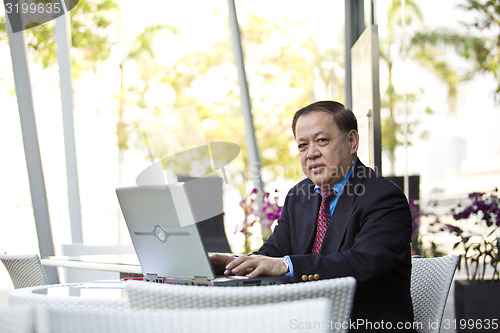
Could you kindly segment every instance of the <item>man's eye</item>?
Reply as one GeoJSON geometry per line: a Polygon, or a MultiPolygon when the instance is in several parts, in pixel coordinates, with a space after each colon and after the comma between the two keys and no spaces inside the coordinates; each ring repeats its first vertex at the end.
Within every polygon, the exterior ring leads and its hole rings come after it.
{"type": "Polygon", "coordinates": [[[306,146],[306,144],[299,144],[298,147],[299,150],[303,150],[306,146]]]}

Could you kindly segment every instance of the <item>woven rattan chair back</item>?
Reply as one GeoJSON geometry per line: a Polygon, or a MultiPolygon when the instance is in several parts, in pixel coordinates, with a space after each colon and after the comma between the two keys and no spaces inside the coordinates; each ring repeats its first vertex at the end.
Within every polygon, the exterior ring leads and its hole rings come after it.
{"type": "Polygon", "coordinates": [[[413,306],[415,329],[419,332],[426,333],[439,332],[442,319],[450,287],[454,276],[460,256],[453,255],[435,258],[430,258],[412,257],[411,284],[411,294],[413,306]]]}
{"type": "Polygon", "coordinates": [[[47,277],[45,271],[37,254],[21,255],[0,254],[0,258],[7,270],[10,276],[15,289],[34,286],[47,285],[48,283],[47,277]]]}

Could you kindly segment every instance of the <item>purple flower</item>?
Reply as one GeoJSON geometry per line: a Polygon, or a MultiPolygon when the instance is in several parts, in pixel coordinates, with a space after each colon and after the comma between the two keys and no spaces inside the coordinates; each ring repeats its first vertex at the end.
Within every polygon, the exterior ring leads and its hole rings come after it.
{"type": "Polygon", "coordinates": [[[460,237],[460,241],[455,244],[455,248],[460,245],[464,253],[462,257],[464,261],[469,280],[485,280],[484,269],[478,269],[478,267],[488,264],[492,265],[494,273],[493,277],[500,276],[500,271],[496,264],[499,256],[500,228],[500,204],[498,194],[498,188],[490,193],[473,192],[468,195],[468,203],[461,205],[457,205],[457,208],[451,210],[452,216],[460,227],[454,225],[446,224],[445,229],[452,234],[460,237]]]}
{"type": "Polygon", "coordinates": [[[477,199],[482,197],[485,193],[475,192],[473,192],[468,195],[469,200],[470,199],[477,199]]]}
{"type": "Polygon", "coordinates": [[[412,216],[412,229],[413,227],[412,235],[417,235],[420,225],[420,215],[423,215],[424,213],[420,211],[420,208],[413,199],[410,195],[409,202],[410,211],[412,216]]]}
{"type": "Polygon", "coordinates": [[[458,227],[448,224],[445,225],[449,232],[456,234],[458,236],[462,235],[463,234],[463,230],[458,227]]]}
{"type": "Polygon", "coordinates": [[[241,200],[240,205],[244,210],[245,214],[245,218],[242,225],[236,231],[244,234],[247,239],[251,234],[249,227],[254,225],[258,221],[261,225],[263,238],[267,238],[272,231],[271,229],[273,224],[281,215],[282,207],[278,203],[279,196],[277,194],[279,190],[275,189],[276,196],[271,197],[269,192],[265,192],[262,196],[262,204],[259,208],[255,201],[257,198],[259,192],[255,187],[248,195],[241,200]]]}

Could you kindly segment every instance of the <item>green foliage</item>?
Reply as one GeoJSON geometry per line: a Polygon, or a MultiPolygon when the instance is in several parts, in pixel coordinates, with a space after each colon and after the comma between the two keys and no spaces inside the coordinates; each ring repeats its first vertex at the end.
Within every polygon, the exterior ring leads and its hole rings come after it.
{"type": "Polygon", "coordinates": [[[402,125],[395,121],[394,117],[384,117],[382,120],[382,141],[383,145],[382,147],[384,151],[395,151],[397,147],[403,144],[398,138],[398,133],[402,133],[402,125]]]}
{"type": "MultiPolygon", "coordinates": [[[[119,103],[116,130],[118,147],[121,153],[131,147],[145,151],[143,131],[161,136],[163,122],[168,122],[168,112],[191,106],[195,108],[201,121],[210,120],[214,125],[204,130],[206,141],[231,141],[242,147],[242,160],[246,161],[245,134],[232,48],[229,36],[224,36],[209,48],[202,50],[193,50],[188,47],[176,27],[165,25],[152,25],[141,32],[130,45],[122,45],[125,50],[120,66],[121,84],[120,92],[116,97],[119,103]],[[194,91],[199,83],[211,79],[219,86],[217,98],[202,96],[194,91]],[[157,51],[162,44],[175,44],[180,51],[177,59],[158,59],[157,51]],[[150,94],[159,90],[165,92],[165,98],[151,98],[150,94]],[[138,79],[129,80],[132,75],[138,79]]],[[[269,178],[280,176],[295,179],[301,178],[302,174],[298,165],[290,129],[293,113],[299,108],[310,103],[313,96],[313,81],[319,78],[336,99],[343,99],[343,85],[339,84],[335,70],[342,66],[343,54],[330,50],[321,52],[312,36],[304,33],[304,23],[294,20],[274,21],[251,15],[241,27],[241,33],[256,133],[262,164],[269,178]]],[[[119,26],[111,24],[116,21],[119,10],[117,0],[90,0],[79,2],[71,11],[71,21],[73,72],[76,77],[84,71],[97,69],[100,61],[108,58],[113,45],[120,42],[115,36],[119,36],[119,26]]],[[[35,61],[46,67],[56,64],[55,21],[26,30],[26,41],[35,61]]],[[[168,154],[165,143],[151,138],[153,149],[159,157],[168,154]]],[[[5,32],[5,20],[0,18],[0,26],[5,32]]],[[[4,33],[0,33],[0,41],[7,41],[4,33]]]]}
{"type": "MultiPolygon", "coordinates": [[[[244,51],[257,139],[263,168],[275,176],[283,176],[289,179],[298,179],[302,176],[297,164],[297,158],[290,149],[291,133],[291,122],[294,112],[301,107],[310,103],[313,83],[313,69],[317,67],[320,56],[315,42],[311,36],[298,38],[289,32],[303,29],[303,22],[285,20],[280,22],[274,22],[252,15],[242,29],[242,43],[244,51]],[[275,98],[283,95],[287,96],[285,100],[275,98]]],[[[323,59],[329,59],[325,55],[323,59]]]]}
{"type": "MultiPolygon", "coordinates": [[[[500,2],[493,0],[485,0],[481,1],[475,0],[466,0],[466,4],[460,6],[474,15],[474,22],[467,25],[473,35],[479,34],[482,36],[487,35],[483,38],[484,43],[480,48],[478,44],[475,44],[472,52],[478,68],[483,71],[492,73],[499,82],[500,80],[500,2]]],[[[500,81],[496,89],[497,97],[500,97],[500,81]]]]}
{"type": "Polygon", "coordinates": [[[146,27],[143,32],[139,33],[132,45],[127,55],[127,59],[139,59],[143,57],[151,59],[155,57],[153,48],[155,39],[158,35],[166,30],[171,31],[174,35],[179,33],[176,28],[170,25],[162,24],[158,24],[146,27]]]}
{"type": "Polygon", "coordinates": [[[447,98],[450,105],[450,110],[454,111],[456,107],[457,89],[459,82],[461,81],[459,76],[455,70],[450,67],[446,60],[441,57],[441,53],[432,48],[425,47],[419,48],[415,47],[412,51],[413,51],[412,57],[416,62],[420,63],[423,67],[431,69],[436,76],[441,82],[445,82],[448,88],[448,94],[447,98]]]}
{"type": "MultiPolygon", "coordinates": [[[[166,137],[160,133],[168,129],[169,116],[167,111],[177,110],[193,105],[202,119],[213,112],[199,99],[189,95],[188,91],[192,86],[194,81],[219,65],[228,58],[221,50],[223,43],[219,42],[209,52],[195,51],[189,52],[167,64],[160,64],[156,58],[155,47],[160,43],[167,41],[171,43],[176,39],[182,44],[182,37],[175,27],[167,25],[154,25],[145,28],[134,40],[121,65],[122,75],[132,63],[138,69],[139,80],[129,87],[122,87],[119,117],[122,121],[118,125],[117,131],[120,149],[129,149],[129,137],[140,125],[142,130],[149,135],[151,145],[157,157],[165,157],[172,153],[171,148],[172,144],[167,144],[161,137],[166,137]],[[151,90],[159,88],[172,91],[174,96],[173,100],[158,101],[152,102],[147,96],[151,90]],[[126,124],[125,113],[130,120],[126,124]],[[144,118],[155,120],[145,122],[144,118]],[[136,114],[131,116],[131,112],[136,114]]],[[[132,145],[138,148],[143,147],[144,143],[142,136],[138,136],[132,145]]],[[[176,116],[185,124],[190,124],[190,119],[182,119],[188,114],[180,112],[176,116]]],[[[182,140],[174,143],[178,150],[187,144],[182,140]]],[[[174,137],[168,137],[171,143],[174,137]]]]}
{"type": "MultiPolygon", "coordinates": [[[[116,0],[88,0],[79,2],[70,12],[71,22],[71,38],[73,50],[72,54],[73,58],[73,74],[77,77],[81,72],[91,68],[99,61],[106,59],[109,55],[111,41],[110,43],[108,28],[114,20],[118,10],[118,6],[116,0]]],[[[42,64],[43,67],[47,67],[57,62],[55,36],[55,21],[53,20],[44,24],[36,26],[25,31],[26,35],[26,42],[29,50],[33,50],[33,56],[34,60],[42,64]]],[[[5,17],[0,17],[0,42],[7,42],[5,17]]],[[[74,1],[70,1],[70,6],[74,4],[74,1]]]]}
{"type": "Polygon", "coordinates": [[[455,70],[450,67],[436,47],[436,43],[431,43],[431,35],[436,41],[451,35],[435,31],[426,34],[420,31],[423,16],[416,2],[407,0],[405,6],[406,16],[406,27],[402,27],[402,7],[401,0],[393,0],[388,9],[388,18],[387,23],[388,35],[386,39],[380,42],[380,56],[388,70],[388,86],[381,98],[381,104],[385,115],[382,119],[382,151],[387,154],[391,165],[391,174],[394,170],[396,149],[405,143],[401,138],[404,133],[408,133],[408,137],[419,132],[421,138],[426,136],[426,132],[417,130],[419,124],[416,115],[431,114],[432,110],[428,106],[418,110],[413,106],[425,90],[421,88],[414,92],[409,92],[405,95],[397,91],[402,91],[393,85],[393,66],[404,58],[417,63],[430,70],[442,82],[448,87],[448,100],[450,104],[450,109],[454,110],[456,103],[457,87],[460,79],[455,70]],[[410,119],[407,129],[403,126],[401,117],[406,107],[408,111],[410,119]],[[410,42],[406,42],[408,34],[410,42]]]}
{"type": "MultiPolygon", "coordinates": [[[[73,49],[79,50],[73,55],[73,70],[76,77],[82,72],[89,69],[94,68],[96,63],[109,57],[112,42],[109,36],[109,28],[115,20],[119,11],[118,2],[115,0],[86,0],[84,1],[79,1],[77,5],[70,11],[71,19],[71,38],[73,49]]],[[[50,54],[48,61],[49,63],[54,61],[54,54],[50,54]]]]}
{"type": "MultiPolygon", "coordinates": [[[[171,112],[190,106],[195,108],[201,122],[208,120],[215,125],[203,131],[207,141],[228,141],[238,144],[242,149],[243,161],[247,160],[244,126],[242,118],[236,71],[228,75],[227,68],[234,70],[233,53],[229,38],[220,40],[207,50],[191,50],[186,47],[182,49],[181,56],[167,63],[159,63],[154,52],[156,43],[166,42],[184,46],[182,34],[170,26],[171,34],[160,40],[160,35],[149,31],[137,37],[124,64],[124,71],[132,61],[139,68],[140,78],[132,87],[123,87],[123,123],[119,124],[122,137],[120,148],[127,149],[130,145],[145,151],[143,137],[131,135],[139,127],[148,133],[150,143],[157,157],[168,156],[172,145],[166,145],[164,141],[154,138],[167,136],[168,123],[171,112]],[[220,87],[216,94],[222,94],[225,98],[212,99],[194,94],[192,90],[197,83],[212,77],[220,87]],[[149,91],[160,86],[173,93],[173,97],[161,104],[153,104],[147,97],[149,91]],[[151,121],[139,124],[140,115],[152,114],[151,121]]],[[[249,17],[245,25],[241,26],[242,43],[245,59],[247,76],[252,103],[255,131],[261,157],[262,166],[269,178],[280,176],[290,179],[299,179],[302,175],[293,150],[289,145],[292,140],[290,127],[293,114],[300,107],[310,103],[314,69],[328,61],[334,63],[334,58],[320,53],[312,37],[307,35],[297,39],[290,31],[303,28],[303,23],[295,21],[274,22],[255,16],[249,17]],[[276,97],[286,95],[286,100],[276,97]]],[[[323,73],[329,69],[318,68],[320,75],[331,79],[331,73],[323,73]]],[[[238,176],[244,183],[245,173],[238,176]]]]}
{"type": "Polygon", "coordinates": [[[475,36],[470,36],[461,34],[446,28],[442,28],[438,31],[418,32],[414,35],[412,37],[411,43],[418,46],[423,49],[429,49],[426,47],[441,47],[442,51],[446,51],[446,47],[449,47],[453,49],[461,56],[467,60],[475,60],[481,63],[485,62],[488,52],[485,46],[485,40],[483,37],[475,36]]]}
{"type": "Polygon", "coordinates": [[[420,45],[442,46],[454,49],[458,55],[472,64],[472,68],[468,70],[464,77],[469,78],[478,73],[492,73],[497,80],[497,83],[495,99],[500,100],[500,2],[493,0],[463,0],[466,2],[458,6],[473,15],[473,21],[464,24],[468,30],[468,34],[460,34],[447,30],[443,30],[440,32],[429,32],[416,34],[413,39],[413,42],[420,45]]]}
{"type": "MultiPolygon", "coordinates": [[[[389,30],[393,32],[399,26],[403,25],[402,6],[402,1],[392,1],[387,10],[388,22],[389,30]]],[[[407,0],[405,3],[405,21],[407,25],[411,25],[415,23],[420,23],[423,19],[423,15],[420,8],[416,2],[411,0],[407,0]]]]}
{"type": "Polygon", "coordinates": [[[159,70],[159,64],[155,61],[154,48],[154,42],[158,35],[166,31],[177,32],[173,27],[166,25],[153,25],[147,27],[140,33],[136,37],[125,54],[120,64],[121,82],[119,98],[118,120],[116,128],[117,140],[117,144],[120,151],[129,149],[129,139],[131,134],[136,131],[140,123],[140,115],[129,115],[129,119],[125,119],[125,114],[136,108],[153,112],[158,109],[153,106],[149,105],[146,101],[145,95],[151,86],[151,82],[156,74],[159,70]],[[134,62],[137,66],[139,70],[140,80],[140,84],[124,87],[124,74],[130,62],[134,62]]]}
{"type": "MultiPolygon", "coordinates": [[[[0,32],[5,32],[6,30],[6,24],[5,19],[4,17],[0,17],[0,32]]],[[[6,38],[6,37],[5,33],[0,33],[0,42],[4,42],[6,38]]]]}

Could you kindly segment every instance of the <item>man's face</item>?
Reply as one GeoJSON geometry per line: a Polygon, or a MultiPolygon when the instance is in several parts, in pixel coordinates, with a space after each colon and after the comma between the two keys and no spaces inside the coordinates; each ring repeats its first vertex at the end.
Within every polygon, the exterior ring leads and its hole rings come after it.
{"type": "Polygon", "coordinates": [[[359,140],[358,133],[353,130],[348,133],[342,132],[334,122],[332,115],[322,111],[314,111],[299,117],[296,124],[296,140],[298,147],[300,163],[303,171],[308,178],[312,180],[314,184],[323,187],[327,185],[331,187],[343,179],[352,167],[354,163],[359,140]]]}

